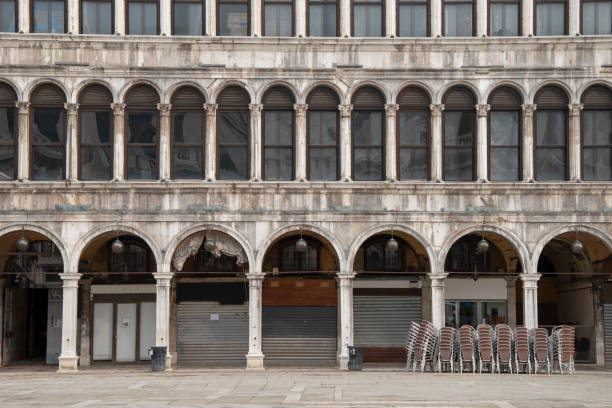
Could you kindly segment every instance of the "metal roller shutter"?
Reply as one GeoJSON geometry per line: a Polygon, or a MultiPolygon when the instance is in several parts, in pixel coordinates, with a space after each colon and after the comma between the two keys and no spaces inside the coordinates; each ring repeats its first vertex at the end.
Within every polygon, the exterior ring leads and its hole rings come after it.
{"type": "Polygon", "coordinates": [[[612,366],[612,304],[604,304],[604,333],[605,355],[605,359],[606,365],[612,366]]]}
{"type": "Polygon", "coordinates": [[[301,306],[264,306],[263,311],[263,351],[266,366],[284,366],[288,365],[309,366],[334,365],[336,361],[337,327],[337,307],[301,306]]]}
{"type": "Polygon", "coordinates": [[[221,305],[217,302],[181,302],[178,306],[177,312],[178,330],[178,364],[193,364],[217,366],[246,366],[246,355],[248,351],[248,303],[241,305],[221,305]]]}

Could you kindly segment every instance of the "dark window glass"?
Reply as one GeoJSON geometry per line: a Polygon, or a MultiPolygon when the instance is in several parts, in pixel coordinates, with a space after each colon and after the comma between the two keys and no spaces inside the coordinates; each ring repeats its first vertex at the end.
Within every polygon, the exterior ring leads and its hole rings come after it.
{"type": "Polygon", "coordinates": [[[32,170],[32,180],[61,180],[65,179],[65,113],[63,108],[35,108],[33,118],[32,170]]]}
{"type": "Polygon", "coordinates": [[[520,26],[520,3],[496,2],[490,2],[489,7],[489,14],[490,36],[518,36],[520,31],[519,24],[520,26]]]}
{"type": "Polygon", "coordinates": [[[338,126],[337,111],[308,111],[308,126],[309,134],[308,138],[309,146],[309,180],[336,180],[338,176],[338,166],[337,162],[338,150],[338,126]]]}
{"type": "Polygon", "coordinates": [[[458,0],[444,0],[444,35],[448,37],[468,37],[473,36],[473,5],[472,1],[458,0]]]}
{"type": "Polygon", "coordinates": [[[2,107],[0,105],[0,180],[10,180],[15,178],[16,172],[16,159],[15,155],[16,151],[16,108],[2,107]]]}
{"type": "Polygon", "coordinates": [[[202,112],[190,111],[184,112],[173,112],[173,118],[174,126],[173,133],[174,139],[173,154],[173,175],[175,179],[199,179],[203,177],[203,167],[202,165],[204,132],[202,112]]]}
{"type": "Polygon", "coordinates": [[[384,36],[383,29],[383,12],[384,2],[379,0],[353,0],[353,37],[380,37],[384,36]]]}
{"type": "Polygon", "coordinates": [[[236,264],[236,257],[232,257],[222,254],[218,257],[211,253],[201,248],[196,257],[196,267],[198,272],[232,272],[237,271],[236,264]]]}
{"type": "Polygon", "coordinates": [[[174,32],[175,35],[193,36],[204,35],[204,6],[202,1],[177,1],[175,0],[173,4],[174,32]]]}
{"type": "Polygon", "coordinates": [[[16,0],[0,0],[0,32],[16,32],[16,0]]]}
{"type": "Polygon", "coordinates": [[[383,144],[384,136],[384,122],[385,116],[383,111],[353,111],[352,117],[353,127],[353,158],[354,180],[384,180],[384,170],[383,157],[384,149],[383,144]]]}
{"type": "Polygon", "coordinates": [[[458,181],[472,181],[474,178],[474,129],[475,115],[473,111],[444,111],[444,176],[445,180],[458,181]]]}
{"type": "Polygon", "coordinates": [[[390,272],[402,270],[402,258],[403,246],[401,243],[398,251],[387,251],[386,247],[386,243],[389,237],[385,237],[384,239],[380,239],[368,244],[366,244],[364,254],[364,270],[376,272],[390,271],[390,272]]]}
{"type": "Polygon", "coordinates": [[[582,113],[582,127],[583,149],[582,157],[583,165],[583,176],[584,180],[612,180],[611,158],[612,144],[612,110],[590,110],[585,109],[582,113]]]}
{"type": "Polygon", "coordinates": [[[33,20],[32,31],[35,33],[65,33],[65,23],[64,19],[65,15],[65,5],[63,0],[33,0],[33,13],[32,11],[33,20]]]}
{"type": "Polygon", "coordinates": [[[128,35],[158,35],[158,3],[156,2],[138,1],[132,0],[128,2],[128,35]]]}
{"type": "Polygon", "coordinates": [[[127,137],[127,147],[126,151],[127,159],[127,178],[137,180],[152,180],[158,178],[158,158],[157,151],[158,129],[158,113],[153,111],[147,112],[130,112],[127,114],[128,118],[127,137]]]}
{"type": "Polygon", "coordinates": [[[293,111],[284,111],[264,110],[264,180],[291,180],[293,177],[293,111]]]}
{"type": "Polygon", "coordinates": [[[496,181],[512,181],[519,180],[519,154],[520,128],[519,123],[521,114],[517,111],[492,111],[489,113],[490,127],[490,179],[496,181]]]}
{"type": "Polygon", "coordinates": [[[314,37],[333,37],[337,36],[337,0],[309,0],[308,20],[309,22],[309,36],[314,37]]]}
{"type": "Polygon", "coordinates": [[[562,110],[537,110],[535,114],[536,120],[536,138],[535,175],[537,180],[566,180],[566,142],[567,136],[566,117],[567,113],[562,110]]]}
{"type": "Polygon", "coordinates": [[[293,1],[273,0],[265,0],[264,7],[264,35],[268,36],[289,37],[293,35],[293,1]]]}
{"type": "Polygon", "coordinates": [[[249,178],[249,115],[248,111],[218,111],[217,120],[218,131],[217,135],[218,155],[218,167],[219,165],[218,178],[221,180],[244,180],[249,178]]]}
{"type": "Polygon", "coordinates": [[[428,144],[429,116],[427,112],[421,111],[399,111],[399,175],[400,179],[428,179],[428,144]]]}
{"type": "Polygon", "coordinates": [[[280,271],[317,271],[319,268],[319,264],[318,260],[319,256],[319,249],[318,245],[314,244],[310,240],[306,240],[307,244],[307,248],[305,252],[300,252],[296,250],[295,245],[297,238],[291,242],[285,245],[282,245],[280,251],[280,271]]]}
{"type": "Polygon", "coordinates": [[[113,118],[110,110],[97,110],[86,111],[82,110],[79,112],[80,124],[80,140],[81,144],[80,153],[80,178],[83,180],[107,180],[111,178],[112,174],[112,122],[113,118]]]}
{"type": "Polygon", "coordinates": [[[219,0],[217,4],[218,10],[218,23],[217,34],[220,36],[246,36],[250,35],[249,28],[249,5],[248,0],[219,0]]]}
{"type": "Polygon", "coordinates": [[[398,31],[400,37],[426,37],[428,30],[428,18],[427,1],[419,0],[399,0],[398,5],[398,31]]]}
{"type": "Polygon", "coordinates": [[[556,3],[550,2],[541,2],[536,4],[536,35],[541,36],[554,36],[566,34],[566,2],[560,2],[556,3]]]}
{"type": "Polygon", "coordinates": [[[455,272],[464,272],[468,273],[488,271],[490,268],[488,267],[489,263],[490,251],[484,254],[477,253],[476,248],[480,237],[470,236],[462,238],[452,246],[445,262],[445,270],[455,272]]]}
{"type": "Polygon", "coordinates": [[[582,31],[584,35],[608,35],[612,34],[612,1],[607,1],[591,1],[582,3],[582,31]]]}
{"type": "Polygon", "coordinates": [[[140,244],[124,242],[124,251],[118,254],[114,253],[109,247],[110,257],[110,272],[147,272],[148,258],[147,260],[148,251],[140,244]]]}
{"type": "Polygon", "coordinates": [[[112,5],[111,1],[101,0],[84,0],[81,2],[82,12],[82,34],[112,34],[112,5]]]}

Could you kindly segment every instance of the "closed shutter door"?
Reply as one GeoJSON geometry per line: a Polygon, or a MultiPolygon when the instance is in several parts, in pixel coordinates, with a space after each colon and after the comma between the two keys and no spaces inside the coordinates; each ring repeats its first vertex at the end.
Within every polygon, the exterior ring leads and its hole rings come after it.
{"type": "Polygon", "coordinates": [[[238,305],[221,305],[217,302],[181,302],[178,306],[177,314],[178,326],[178,364],[194,364],[210,366],[246,366],[246,355],[248,351],[248,304],[238,305]]]}
{"type": "Polygon", "coordinates": [[[404,348],[410,321],[421,321],[421,297],[417,296],[354,296],[354,341],[355,345],[364,347],[364,362],[401,362],[405,360],[404,348]]]}
{"type": "Polygon", "coordinates": [[[605,353],[605,357],[606,365],[612,366],[612,304],[604,304],[604,335],[605,353]]]}
{"type": "Polygon", "coordinates": [[[337,325],[337,307],[301,306],[264,306],[263,311],[263,351],[266,366],[311,366],[334,365],[336,361],[337,325]]]}

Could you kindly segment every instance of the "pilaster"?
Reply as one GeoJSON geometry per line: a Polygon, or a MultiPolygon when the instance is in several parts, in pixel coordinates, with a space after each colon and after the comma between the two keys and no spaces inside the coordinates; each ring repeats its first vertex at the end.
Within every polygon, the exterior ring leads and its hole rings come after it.
{"type": "Polygon", "coordinates": [[[250,32],[251,36],[256,37],[261,37],[263,32],[262,21],[262,16],[263,0],[250,0],[251,14],[251,23],[250,32]]]}
{"type": "Polygon", "coordinates": [[[340,16],[339,20],[340,28],[339,27],[340,36],[346,38],[351,37],[351,0],[339,0],[339,10],[340,16]]]}
{"type": "Polygon", "coordinates": [[[23,33],[28,33],[32,32],[30,24],[30,1],[34,0],[20,0],[16,12],[18,12],[18,32],[23,33]]]}
{"type": "Polygon", "coordinates": [[[250,111],[251,125],[251,150],[250,154],[251,158],[250,162],[251,166],[250,172],[251,176],[251,181],[260,181],[262,172],[261,169],[262,165],[261,154],[261,137],[262,139],[261,130],[261,112],[263,108],[263,104],[249,104],[250,111]]]}
{"type": "Polygon", "coordinates": [[[213,182],[216,178],[216,121],[218,104],[204,104],[204,108],[206,112],[206,140],[204,141],[205,153],[206,179],[213,182]]]}
{"type": "Polygon", "coordinates": [[[445,326],[445,281],[449,273],[434,273],[428,275],[431,282],[431,304],[432,322],[435,327],[439,329],[445,326]]]}
{"type": "Polygon", "coordinates": [[[81,293],[82,297],[81,306],[81,322],[80,331],[81,335],[80,348],[80,366],[87,366],[91,365],[90,340],[90,333],[91,323],[90,319],[91,313],[91,278],[90,280],[81,281],[81,293]]]}
{"type": "Polygon", "coordinates": [[[114,14],[115,35],[126,35],[126,23],[125,14],[126,16],[125,9],[126,7],[125,0],[115,0],[114,7],[114,14]]]}
{"type": "Polygon", "coordinates": [[[78,111],[79,105],[72,103],[65,103],[64,106],[67,112],[67,138],[66,149],[67,147],[66,156],[66,177],[69,181],[74,182],[78,180],[78,142],[79,138],[78,133],[79,128],[78,123],[78,111]]]}
{"type": "Polygon", "coordinates": [[[262,291],[264,276],[262,273],[248,273],[247,277],[249,284],[249,350],[246,356],[248,370],[263,370],[264,366],[264,356],[262,352],[262,291]]]}
{"type": "Polygon", "coordinates": [[[433,181],[440,182],[443,180],[442,153],[442,116],[444,109],[444,104],[430,104],[431,116],[431,167],[431,178],[433,181]]]}
{"type": "Polygon", "coordinates": [[[171,6],[172,0],[159,0],[159,4],[160,10],[159,14],[160,34],[162,36],[168,36],[172,34],[171,26],[171,22],[172,14],[171,6]]]}
{"type": "Polygon", "coordinates": [[[580,35],[580,23],[581,9],[582,5],[580,0],[568,0],[568,32],[569,36],[573,36],[580,35]]]}
{"type": "Polygon", "coordinates": [[[306,181],[307,177],[307,114],[308,104],[294,104],[295,115],[296,119],[295,121],[296,127],[295,132],[296,138],[295,142],[296,146],[295,155],[296,153],[296,166],[295,179],[299,181],[306,181]]]}
{"type": "Polygon", "coordinates": [[[161,104],[162,103],[156,105],[160,113],[160,148],[159,179],[163,181],[171,179],[171,163],[170,120],[171,104],[161,104]]]}
{"type": "Polygon", "coordinates": [[[15,103],[18,110],[18,141],[17,139],[18,147],[18,180],[30,180],[30,152],[29,125],[30,103],[28,102],[20,101],[15,103]]]}
{"type": "Polygon", "coordinates": [[[67,20],[66,25],[67,23],[66,32],[69,34],[79,34],[80,32],[79,22],[80,14],[80,0],[67,0],[65,4],[67,8],[67,20]]]}
{"type": "Polygon", "coordinates": [[[349,104],[342,104],[338,106],[340,113],[340,149],[341,181],[351,181],[352,177],[352,172],[351,161],[352,157],[351,150],[352,152],[351,129],[351,121],[353,105],[349,104]]]}
{"type": "Polygon", "coordinates": [[[523,312],[524,326],[530,329],[538,327],[538,302],[537,283],[541,276],[540,274],[534,273],[526,273],[519,276],[523,285],[523,306],[524,310],[523,312]]]}
{"type": "Polygon", "coordinates": [[[523,134],[522,135],[522,168],[523,181],[528,182],[534,182],[534,157],[533,153],[534,147],[534,137],[533,133],[534,119],[534,115],[537,105],[533,104],[521,104],[523,114],[522,123],[523,134]]]}
{"type": "Polygon", "coordinates": [[[205,34],[208,36],[215,36],[217,28],[216,9],[216,0],[206,0],[205,3],[206,22],[205,29],[205,34]]]}
{"type": "Polygon", "coordinates": [[[505,276],[507,292],[507,324],[511,327],[515,328],[517,324],[516,307],[516,286],[517,276],[505,276]]]}
{"type": "Polygon", "coordinates": [[[79,357],[76,352],[77,340],[77,329],[78,283],[82,275],[77,273],[63,273],[59,275],[63,282],[62,328],[61,351],[59,358],[59,371],[74,371],[78,370],[79,357]]]}
{"type": "Polygon", "coordinates": [[[306,28],[307,20],[307,12],[306,8],[308,7],[307,0],[295,0],[295,28],[294,32],[296,37],[306,37],[307,27],[306,28]]]}
{"type": "Polygon", "coordinates": [[[355,274],[351,272],[342,272],[337,275],[337,279],[339,284],[340,321],[340,346],[338,352],[338,358],[339,368],[342,370],[347,370],[349,358],[348,347],[349,345],[353,345],[353,283],[355,274]]]}
{"type": "Polygon", "coordinates": [[[396,122],[397,112],[399,108],[399,104],[385,104],[386,116],[387,121],[386,126],[385,148],[386,154],[385,162],[386,168],[386,179],[389,181],[396,181],[398,172],[397,168],[396,127],[396,122]]]}
{"type": "Polygon", "coordinates": [[[430,0],[430,29],[431,37],[442,37],[442,0],[430,0]]]}
{"type": "Polygon", "coordinates": [[[397,1],[385,1],[385,21],[386,37],[393,38],[397,36],[397,30],[396,25],[397,19],[396,15],[397,11],[397,1]]]}
{"type": "Polygon", "coordinates": [[[488,145],[487,140],[488,126],[487,128],[488,113],[490,109],[490,105],[486,104],[476,104],[477,118],[477,161],[476,165],[477,173],[477,180],[480,182],[488,182],[488,145]]]}
{"type": "Polygon", "coordinates": [[[531,37],[534,35],[534,5],[533,0],[521,0],[521,12],[522,36],[531,37]]]}
{"type": "Polygon", "coordinates": [[[111,106],[114,116],[114,127],[113,150],[113,171],[114,181],[123,181],[125,178],[125,162],[124,164],[125,156],[124,115],[126,105],[119,103],[112,103],[111,106]]]}
{"type": "Polygon", "coordinates": [[[487,25],[488,17],[488,10],[487,6],[488,2],[487,0],[476,0],[476,5],[475,3],[476,11],[475,15],[476,21],[476,37],[486,37],[487,33],[488,23],[487,25]]]}
{"type": "Polygon", "coordinates": [[[170,293],[171,281],[174,275],[171,273],[154,273],[153,275],[156,280],[156,338],[155,345],[158,347],[166,347],[167,352],[166,357],[166,370],[172,370],[172,358],[169,347],[170,325],[170,293]]]}
{"type": "Polygon", "coordinates": [[[583,104],[568,104],[569,112],[569,169],[570,181],[581,181],[581,153],[580,155],[581,148],[580,125],[580,113],[583,108],[583,104]]]}

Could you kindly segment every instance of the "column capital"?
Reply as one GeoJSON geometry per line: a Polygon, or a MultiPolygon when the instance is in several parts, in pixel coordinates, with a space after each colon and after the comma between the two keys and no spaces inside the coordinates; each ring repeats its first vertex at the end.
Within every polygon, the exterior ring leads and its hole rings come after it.
{"type": "Polygon", "coordinates": [[[443,110],[444,112],[445,106],[444,104],[443,104],[430,104],[429,106],[433,117],[441,117],[443,110]]]}
{"type": "Polygon", "coordinates": [[[263,281],[265,279],[265,275],[261,273],[247,273],[246,276],[248,280],[250,288],[251,287],[262,287],[263,281]]]}
{"type": "Polygon", "coordinates": [[[251,112],[252,115],[260,115],[261,111],[263,108],[263,104],[249,104],[249,108],[251,112]]]}
{"type": "Polygon", "coordinates": [[[476,104],[475,107],[477,112],[477,116],[480,117],[485,117],[487,116],[490,109],[490,105],[488,104],[476,104]]]}
{"type": "Polygon", "coordinates": [[[157,286],[170,286],[170,282],[174,275],[175,274],[167,272],[164,272],[160,273],[153,273],[153,275],[157,282],[157,286]]]}
{"type": "Polygon", "coordinates": [[[78,284],[80,279],[83,275],[79,273],[60,273],[59,275],[63,282],[63,287],[66,288],[78,288],[78,284]]]}
{"type": "Polygon", "coordinates": [[[535,104],[522,104],[521,106],[524,116],[530,118],[528,117],[533,117],[534,112],[536,111],[537,105],[535,104]]]}
{"type": "Polygon", "coordinates": [[[18,113],[21,114],[25,114],[29,113],[30,102],[24,101],[17,101],[16,100],[15,105],[18,109],[18,113]]]}
{"type": "Polygon", "coordinates": [[[123,115],[125,111],[126,104],[120,103],[111,103],[110,105],[113,112],[115,116],[123,115]]]}
{"type": "Polygon", "coordinates": [[[207,115],[207,117],[211,117],[216,115],[216,112],[218,108],[218,104],[206,103],[203,106],[203,107],[206,111],[207,115]]]}
{"type": "Polygon", "coordinates": [[[351,280],[355,278],[356,274],[353,272],[340,272],[335,276],[340,280],[351,280]]]}
{"type": "Polygon", "coordinates": [[[67,110],[68,114],[77,114],[79,108],[79,104],[71,103],[64,103],[64,108],[67,110]]]}
{"type": "Polygon", "coordinates": [[[505,281],[506,279],[507,285],[513,284],[518,280],[518,276],[514,275],[508,275],[504,276],[505,281]]]}
{"type": "Polygon", "coordinates": [[[160,112],[160,115],[163,116],[169,116],[172,105],[170,104],[165,104],[159,103],[158,105],[157,103],[157,108],[160,112]]]}
{"type": "Polygon", "coordinates": [[[568,105],[569,111],[569,115],[572,116],[579,116],[581,111],[583,108],[583,104],[581,103],[579,104],[570,104],[568,105]]]}
{"type": "Polygon", "coordinates": [[[429,274],[427,275],[431,282],[431,286],[434,287],[444,287],[445,285],[445,280],[448,276],[448,273],[432,273],[434,274],[429,274]]]}
{"type": "Polygon", "coordinates": [[[305,116],[307,112],[308,106],[308,104],[294,104],[293,107],[295,111],[296,116],[305,116]]]}
{"type": "Polygon", "coordinates": [[[352,104],[341,104],[337,106],[340,112],[341,117],[350,117],[352,112],[353,106],[352,104]]]}
{"type": "Polygon", "coordinates": [[[541,274],[520,274],[519,276],[523,283],[523,287],[527,289],[537,289],[537,283],[539,280],[541,276],[541,274]]]}
{"type": "Polygon", "coordinates": [[[394,117],[395,116],[398,109],[399,109],[399,105],[397,104],[385,104],[384,106],[388,117],[390,116],[394,117]]]}

